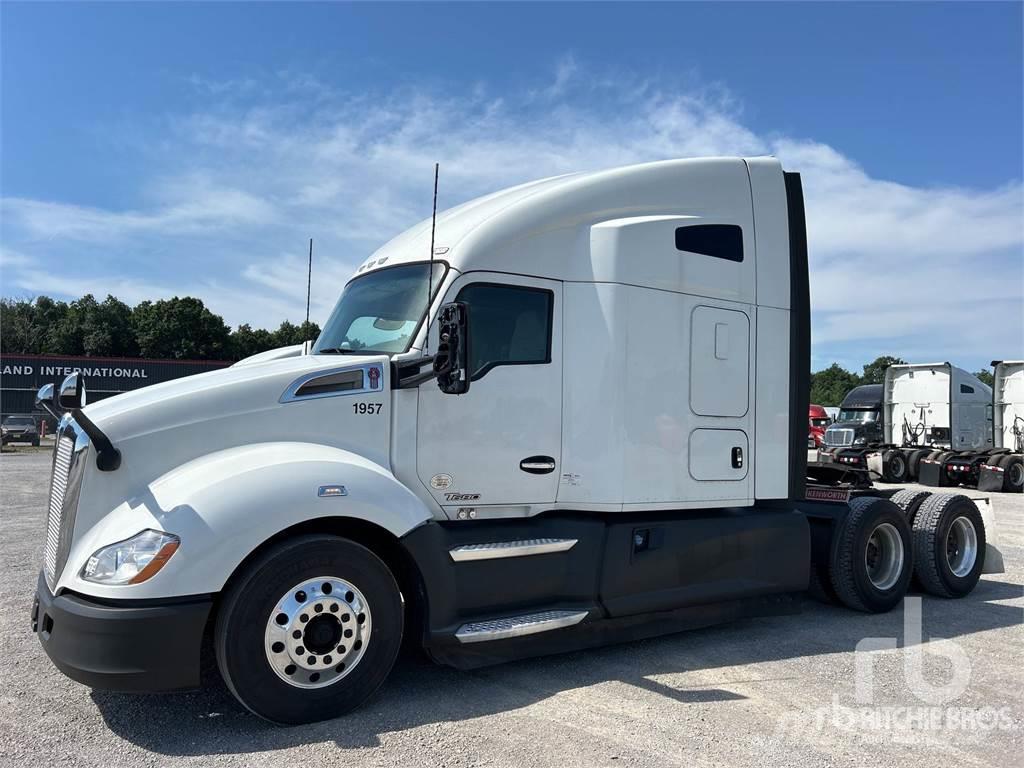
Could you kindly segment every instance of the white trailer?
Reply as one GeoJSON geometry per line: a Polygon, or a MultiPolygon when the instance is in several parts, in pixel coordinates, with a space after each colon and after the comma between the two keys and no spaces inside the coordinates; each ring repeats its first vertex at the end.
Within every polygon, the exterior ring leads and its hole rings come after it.
{"type": "Polygon", "coordinates": [[[885,611],[900,603],[915,570],[926,590],[949,598],[968,595],[984,570],[1000,568],[990,519],[968,497],[949,495],[886,499],[837,488],[807,488],[806,456],[810,312],[801,179],[769,158],[663,162],[537,181],[469,202],[418,225],[379,249],[355,272],[315,345],[265,354],[241,365],[149,387],[86,406],[81,374],[38,396],[41,405],[66,410],[56,440],[44,555],[31,621],[47,654],[64,673],[91,686],[127,690],[164,690],[198,686],[204,634],[209,627],[221,676],[245,707],[282,724],[331,718],[357,707],[386,679],[405,635],[439,661],[461,667],[654,635],[749,616],[795,612],[809,584],[860,611],[885,611]]]}

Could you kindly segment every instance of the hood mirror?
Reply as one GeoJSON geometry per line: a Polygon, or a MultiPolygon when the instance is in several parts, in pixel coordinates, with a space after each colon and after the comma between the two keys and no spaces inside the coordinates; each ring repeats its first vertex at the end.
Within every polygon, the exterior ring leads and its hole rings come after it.
{"type": "Polygon", "coordinates": [[[439,389],[446,394],[465,394],[470,388],[470,376],[468,365],[470,337],[469,332],[469,305],[463,302],[453,302],[442,305],[438,316],[439,328],[439,339],[438,350],[433,363],[433,371],[436,376],[439,389]]]}
{"type": "Polygon", "coordinates": [[[72,411],[79,410],[85,407],[87,401],[83,378],[81,372],[76,372],[67,376],[60,386],[58,396],[58,404],[61,409],[65,411],[72,411]]]}
{"type": "Polygon", "coordinates": [[[55,389],[53,383],[48,383],[39,388],[35,398],[35,405],[37,409],[43,410],[50,414],[53,418],[59,421],[61,417],[55,405],[54,395],[55,389]]]}

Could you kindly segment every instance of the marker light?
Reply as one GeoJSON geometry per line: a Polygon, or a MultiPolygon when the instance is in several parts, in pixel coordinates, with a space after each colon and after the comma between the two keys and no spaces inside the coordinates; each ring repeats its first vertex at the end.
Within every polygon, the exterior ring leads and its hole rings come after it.
{"type": "Polygon", "coordinates": [[[149,579],[161,570],[180,545],[180,539],[174,535],[154,530],[145,530],[131,538],[109,545],[98,550],[90,557],[83,569],[81,575],[84,580],[104,585],[123,585],[140,583],[149,579]]]}

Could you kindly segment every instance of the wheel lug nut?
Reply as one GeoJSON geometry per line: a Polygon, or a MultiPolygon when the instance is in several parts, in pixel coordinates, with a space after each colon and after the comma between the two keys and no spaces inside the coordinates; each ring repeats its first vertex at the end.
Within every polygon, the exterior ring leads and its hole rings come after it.
{"type": "Polygon", "coordinates": [[[296,653],[299,655],[303,654],[305,651],[304,647],[300,645],[296,649],[296,653]]]}
{"type": "Polygon", "coordinates": [[[315,665],[316,661],[316,657],[311,655],[307,658],[307,662],[309,666],[315,665]]]}

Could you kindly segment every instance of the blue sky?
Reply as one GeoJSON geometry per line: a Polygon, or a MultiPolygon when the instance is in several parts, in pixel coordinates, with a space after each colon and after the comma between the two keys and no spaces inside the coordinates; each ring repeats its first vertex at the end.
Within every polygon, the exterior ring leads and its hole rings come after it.
{"type": "Polygon", "coordinates": [[[30,4],[0,4],[1,291],[5,296],[115,294],[130,302],[190,292],[234,324],[274,325],[305,312],[301,268],[308,236],[317,242],[313,316],[322,321],[351,270],[382,242],[428,214],[431,163],[442,162],[441,207],[533,177],[668,157],[708,154],[773,154],[804,174],[809,218],[814,312],[814,367],[838,360],[854,368],[882,353],[916,360],[948,359],[971,368],[1024,354],[1024,200],[1022,192],[1022,7],[1021,3],[529,5],[30,4]]]}

